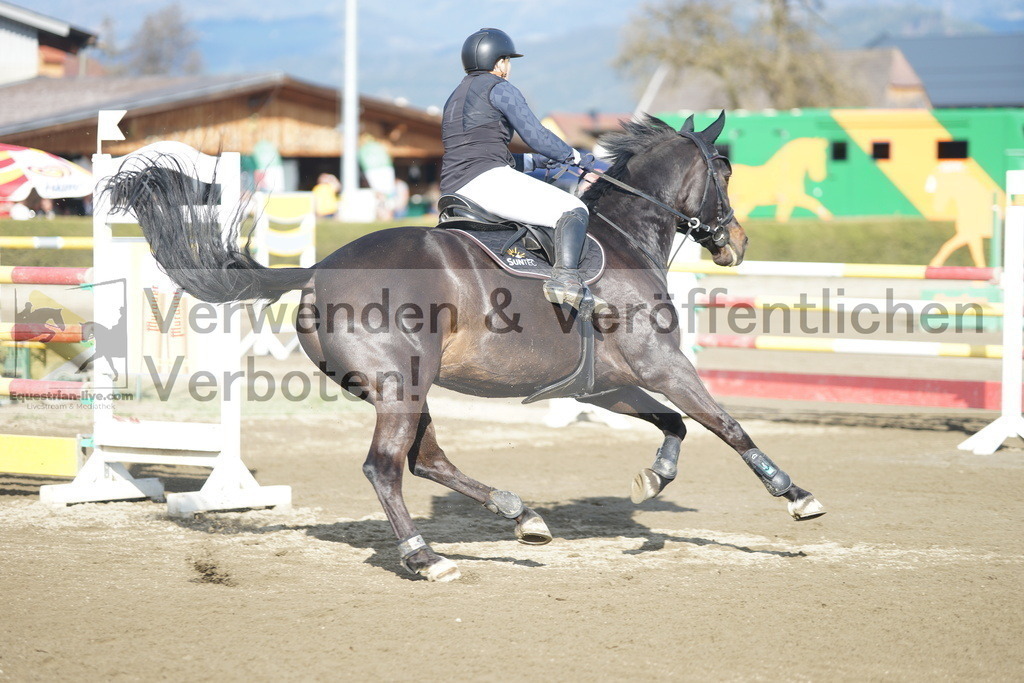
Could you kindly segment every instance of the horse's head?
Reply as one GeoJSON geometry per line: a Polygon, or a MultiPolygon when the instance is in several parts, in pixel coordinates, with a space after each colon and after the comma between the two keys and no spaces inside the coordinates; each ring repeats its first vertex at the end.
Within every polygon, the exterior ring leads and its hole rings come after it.
{"type": "MultiPolygon", "coordinates": [[[[684,214],[694,217],[692,237],[708,250],[716,264],[724,266],[735,266],[742,262],[748,241],[745,231],[736,219],[727,192],[732,169],[728,159],[717,151],[714,144],[724,128],[726,112],[722,111],[716,121],[700,132],[694,130],[693,116],[688,117],[679,131],[680,139],[674,144],[680,148],[678,155],[684,159],[682,180],[679,187],[678,205],[684,214]]],[[[690,226],[679,226],[682,232],[690,226]]]]}
{"type": "Polygon", "coordinates": [[[614,161],[605,176],[620,182],[596,182],[583,196],[584,201],[608,210],[604,200],[621,205],[620,211],[634,218],[634,235],[650,247],[656,247],[666,258],[676,232],[687,233],[708,249],[717,265],[736,266],[742,261],[747,242],[745,232],[736,220],[727,195],[728,180],[731,170],[728,160],[715,151],[714,143],[724,127],[725,112],[704,131],[695,132],[691,116],[678,131],[657,118],[646,116],[641,120],[623,122],[623,131],[602,137],[601,144],[614,161]]]}

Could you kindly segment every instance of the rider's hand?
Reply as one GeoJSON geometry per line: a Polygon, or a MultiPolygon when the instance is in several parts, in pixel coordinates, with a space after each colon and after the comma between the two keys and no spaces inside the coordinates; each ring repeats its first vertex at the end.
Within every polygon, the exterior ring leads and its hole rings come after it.
{"type": "Polygon", "coordinates": [[[596,169],[597,161],[593,154],[589,153],[582,153],[577,150],[574,150],[574,159],[573,163],[584,171],[588,173],[592,172],[596,169]]]}

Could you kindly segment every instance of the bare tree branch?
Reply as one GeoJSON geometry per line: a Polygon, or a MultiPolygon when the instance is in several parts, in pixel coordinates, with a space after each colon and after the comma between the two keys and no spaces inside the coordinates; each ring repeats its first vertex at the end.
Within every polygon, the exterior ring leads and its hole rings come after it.
{"type": "Polygon", "coordinates": [[[847,105],[858,104],[860,99],[849,84],[851,79],[842,72],[831,48],[819,38],[816,30],[821,21],[819,0],[757,0],[757,16],[740,18],[735,4],[729,0],[662,0],[644,5],[626,29],[616,65],[638,76],[650,72],[660,63],[668,64],[681,77],[703,72],[712,75],[722,90],[729,108],[754,108],[765,100],[774,108],[847,105]]]}

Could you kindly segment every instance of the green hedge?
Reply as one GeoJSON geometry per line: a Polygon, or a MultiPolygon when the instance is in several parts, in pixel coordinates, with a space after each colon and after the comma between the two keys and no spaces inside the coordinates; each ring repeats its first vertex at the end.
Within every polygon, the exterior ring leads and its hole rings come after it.
{"type": "MultiPolygon", "coordinates": [[[[746,256],[750,260],[763,260],[926,265],[945,241],[955,234],[953,222],[933,222],[922,219],[878,219],[837,219],[825,222],[812,219],[796,219],[783,224],[765,220],[748,220],[743,224],[750,240],[746,256]]],[[[966,248],[962,248],[952,254],[946,265],[974,265],[966,248]]],[[[988,240],[984,252],[988,256],[988,240]]]]}
{"type": "MultiPolygon", "coordinates": [[[[747,256],[749,260],[821,261],[827,262],[927,264],[945,240],[953,234],[953,223],[908,219],[841,219],[825,222],[809,219],[795,219],[785,224],[764,220],[747,220],[744,225],[750,240],[747,256]]],[[[430,225],[434,220],[428,216],[383,223],[365,224],[346,224],[335,221],[318,222],[317,255],[321,258],[354,239],[379,229],[404,225],[430,225]]],[[[59,217],[53,220],[35,219],[23,222],[0,219],[0,235],[53,236],[91,235],[91,218],[59,217]]],[[[87,251],[19,250],[0,250],[0,265],[50,265],[87,266],[91,264],[91,253],[87,251]]],[[[972,265],[966,248],[953,253],[947,265],[972,265]]]]}

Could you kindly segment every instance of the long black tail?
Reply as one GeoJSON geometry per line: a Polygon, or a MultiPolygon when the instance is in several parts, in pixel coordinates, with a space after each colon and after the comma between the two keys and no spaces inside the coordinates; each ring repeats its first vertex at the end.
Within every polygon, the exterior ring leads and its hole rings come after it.
{"type": "Polygon", "coordinates": [[[307,287],[312,280],[313,270],[305,268],[269,268],[258,263],[248,252],[248,242],[243,249],[238,246],[238,238],[244,216],[241,206],[231,218],[230,228],[225,235],[218,220],[218,201],[213,189],[217,184],[199,183],[177,157],[164,154],[130,158],[107,183],[103,191],[109,198],[112,210],[120,212],[130,209],[135,215],[159,265],[176,284],[198,299],[214,303],[251,299],[277,299],[286,291],[307,287]]]}

